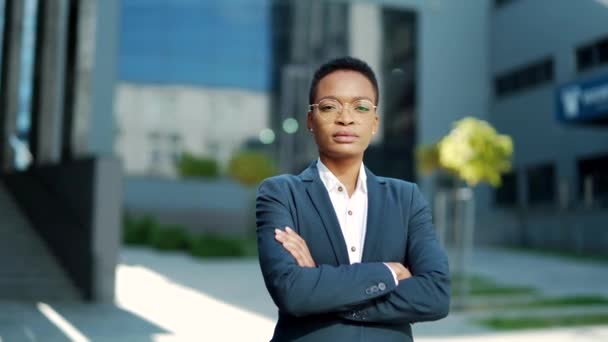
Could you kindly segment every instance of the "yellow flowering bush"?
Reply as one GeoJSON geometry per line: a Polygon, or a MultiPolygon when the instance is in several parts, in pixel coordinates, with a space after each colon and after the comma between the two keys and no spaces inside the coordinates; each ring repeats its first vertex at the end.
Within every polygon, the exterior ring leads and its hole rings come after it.
{"type": "Polygon", "coordinates": [[[420,172],[425,175],[429,175],[439,168],[440,168],[439,161],[439,153],[437,144],[428,144],[426,145],[421,145],[416,148],[416,156],[417,167],[420,172]]]}
{"type": "Polygon", "coordinates": [[[501,186],[501,174],[510,170],[513,147],[512,139],[507,135],[499,134],[488,122],[470,117],[466,117],[454,123],[453,129],[436,144],[420,146],[417,150],[417,157],[418,167],[421,172],[427,174],[436,169],[443,169],[463,180],[470,186],[474,186],[482,182],[486,182],[495,187],[501,186]]]}
{"type": "Polygon", "coordinates": [[[511,158],[513,151],[512,139],[507,135],[498,134],[488,122],[471,117],[467,117],[456,122],[452,131],[438,142],[438,152],[439,164],[443,167],[454,172],[469,185],[473,186],[481,182],[486,182],[496,187],[501,185],[501,174],[511,169],[511,158]]]}

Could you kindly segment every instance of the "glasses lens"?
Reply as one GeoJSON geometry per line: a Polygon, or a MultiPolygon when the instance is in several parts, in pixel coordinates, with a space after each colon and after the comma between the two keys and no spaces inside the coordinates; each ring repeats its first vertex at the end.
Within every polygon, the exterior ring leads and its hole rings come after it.
{"type": "Polygon", "coordinates": [[[369,101],[365,100],[359,100],[352,103],[352,107],[354,111],[358,113],[365,114],[371,112],[373,108],[373,104],[369,101]]]}
{"type": "Polygon", "coordinates": [[[319,102],[318,107],[319,111],[322,113],[329,114],[333,114],[341,111],[342,107],[340,103],[335,100],[327,99],[319,102]]]}

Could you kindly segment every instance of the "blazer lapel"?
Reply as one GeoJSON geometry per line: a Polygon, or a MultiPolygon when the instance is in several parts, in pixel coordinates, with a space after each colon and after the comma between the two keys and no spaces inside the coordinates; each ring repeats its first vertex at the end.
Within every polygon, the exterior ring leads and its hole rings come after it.
{"type": "Polygon", "coordinates": [[[386,208],[385,203],[387,199],[386,193],[386,189],[384,185],[385,181],[377,177],[366,168],[368,193],[368,209],[366,233],[362,257],[362,262],[376,261],[372,259],[377,246],[381,240],[383,230],[382,227],[383,208],[386,208]]]}
{"type": "Polygon", "coordinates": [[[348,264],[350,263],[344,238],[334,209],[326,189],[319,176],[316,161],[300,175],[303,181],[308,182],[306,189],[308,195],[313,205],[318,212],[333,248],[338,264],[348,264]]]}

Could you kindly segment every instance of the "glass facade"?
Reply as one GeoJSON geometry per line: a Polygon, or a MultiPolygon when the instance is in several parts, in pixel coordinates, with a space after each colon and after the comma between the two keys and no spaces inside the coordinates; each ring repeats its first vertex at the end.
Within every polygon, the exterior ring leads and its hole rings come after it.
{"type": "Polygon", "coordinates": [[[270,61],[269,49],[270,23],[270,0],[195,1],[173,0],[121,0],[121,15],[119,61],[118,72],[120,81],[150,84],[173,84],[221,87],[232,87],[263,91],[268,88],[270,61]]]}

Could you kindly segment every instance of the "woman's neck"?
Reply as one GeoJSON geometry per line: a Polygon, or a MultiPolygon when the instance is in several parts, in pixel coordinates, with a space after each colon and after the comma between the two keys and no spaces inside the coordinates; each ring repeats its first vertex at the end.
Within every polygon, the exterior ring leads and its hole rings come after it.
{"type": "Polygon", "coordinates": [[[348,192],[349,196],[353,193],[357,183],[362,162],[362,157],[358,158],[347,158],[341,159],[329,158],[320,154],[320,159],[323,164],[335,175],[342,184],[347,187],[348,192]]]}

